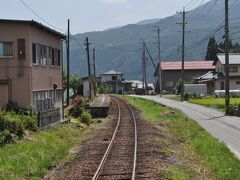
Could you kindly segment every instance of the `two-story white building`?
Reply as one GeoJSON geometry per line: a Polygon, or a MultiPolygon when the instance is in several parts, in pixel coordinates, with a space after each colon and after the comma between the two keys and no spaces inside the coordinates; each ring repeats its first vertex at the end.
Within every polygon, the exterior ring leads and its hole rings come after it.
{"type": "Polygon", "coordinates": [[[126,93],[130,91],[131,91],[132,87],[132,82],[125,81],[123,78],[123,73],[115,71],[116,70],[111,70],[104,73],[100,74],[100,76],[102,83],[106,84],[110,86],[111,86],[113,94],[114,93],[126,93]]]}
{"type": "MultiPolygon", "coordinates": [[[[224,90],[225,88],[225,54],[221,53],[222,54],[217,54],[217,58],[214,62],[213,65],[215,66],[215,70],[214,71],[210,71],[207,73],[195,79],[195,82],[198,83],[203,83],[207,84],[207,85],[209,92],[213,92],[215,90],[224,90]]],[[[230,53],[229,56],[229,86],[230,90],[240,90],[240,53],[230,53]]]]}
{"type": "MultiPolygon", "coordinates": [[[[240,90],[240,53],[230,53],[229,56],[229,84],[230,90],[240,90]]],[[[214,62],[216,72],[220,72],[224,74],[225,76],[225,54],[217,54],[218,59],[214,62]]],[[[224,80],[222,77],[221,79],[217,79],[215,83],[215,90],[224,90],[225,88],[224,80]]]]}

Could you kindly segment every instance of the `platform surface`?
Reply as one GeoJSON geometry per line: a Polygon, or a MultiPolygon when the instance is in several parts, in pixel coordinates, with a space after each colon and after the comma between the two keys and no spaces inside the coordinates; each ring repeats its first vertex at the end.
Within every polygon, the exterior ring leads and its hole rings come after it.
{"type": "Polygon", "coordinates": [[[101,95],[100,95],[96,98],[94,100],[91,104],[90,102],[90,108],[96,108],[100,107],[98,108],[103,107],[109,107],[110,105],[110,96],[108,95],[103,94],[101,95]]]}

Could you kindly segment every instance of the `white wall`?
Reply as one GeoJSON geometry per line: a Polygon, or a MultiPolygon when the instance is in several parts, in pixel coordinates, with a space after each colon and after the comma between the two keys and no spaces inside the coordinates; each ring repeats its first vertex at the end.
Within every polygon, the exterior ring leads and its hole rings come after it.
{"type": "Polygon", "coordinates": [[[118,76],[117,77],[118,80],[122,80],[122,75],[106,75],[102,74],[101,77],[102,82],[111,81],[112,81],[112,77],[114,76],[118,76]]]}

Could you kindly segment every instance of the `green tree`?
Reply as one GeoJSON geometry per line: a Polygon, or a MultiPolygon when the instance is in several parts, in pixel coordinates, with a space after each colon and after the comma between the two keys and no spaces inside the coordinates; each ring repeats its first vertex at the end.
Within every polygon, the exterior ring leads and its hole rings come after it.
{"type": "MultiPolygon", "coordinates": [[[[80,82],[80,75],[78,74],[72,74],[71,76],[70,74],[69,81],[69,88],[73,89],[74,93],[74,96],[76,96],[78,91],[78,87],[80,82]]],[[[64,90],[67,89],[67,79],[66,66],[64,66],[63,69],[63,88],[64,90]]]]}
{"type": "Polygon", "coordinates": [[[205,60],[215,60],[217,58],[218,48],[218,44],[217,44],[214,36],[210,37],[207,48],[207,52],[205,58],[205,60]]]}
{"type": "Polygon", "coordinates": [[[78,95],[77,94],[78,87],[80,82],[80,75],[78,74],[74,74],[70,76],[69,81],[69,88],[72,88],[74,92],[74,96],[78,95]]]}

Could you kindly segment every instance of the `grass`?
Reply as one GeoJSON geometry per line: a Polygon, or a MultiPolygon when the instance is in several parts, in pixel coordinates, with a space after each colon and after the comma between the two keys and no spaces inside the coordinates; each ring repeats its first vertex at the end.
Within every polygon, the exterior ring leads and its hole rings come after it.
{"type": "MultiPolygon", "coordinates": [[[[201,105],[209,107],[218,109],[223,110],[224,110],[225,106],[225,99],[223,98],[203,98],[201,99],[190,99],[188,102],[201,105]]],[[[240,98],[230,98],[230,104],[234,105],[235,104],[239,104],[240,102],[240,98]]]]}
{"type": "Polygon", "coordinates": [[[64,158],[71,147],[78,142],[79,138],[82,134],[83,130],[70,125],[59,125],[47,131],[31,132],[28,138],[18,141],[17,144],[10,144],[6,145],[0,149],[0,179],[39,179],[50,169],[58,162],[64,158]]]}
{"type": "MultiPolygon", "coordinates": [[[[214,138],[210,135],[197,123],[187,117],[179,111],[170,109],[170,108],[155,103],[155,102],[138,98],[130,97],[125,97],[130,103],[140,109],[147,120],[157,125],[163,126],[169,129],[169,130],[177,139],[181,144],[184,150],[183,155],[185,152],[185,158],[191,159],[194,167],[202,166],[207,168],[210,173],[212,178],[217,179],[223,179],[230,180],[239,179],[240,175],[240,161],[234,155],[225,145],[214,138]]],[[[171,166],[168,168],[160,170],[159,174],[164,177],[170,179],[189,179],[188,177],[192,177],[191,179],[195,179],[193,172],[183,167],[173,167],[171,166]]]]}

